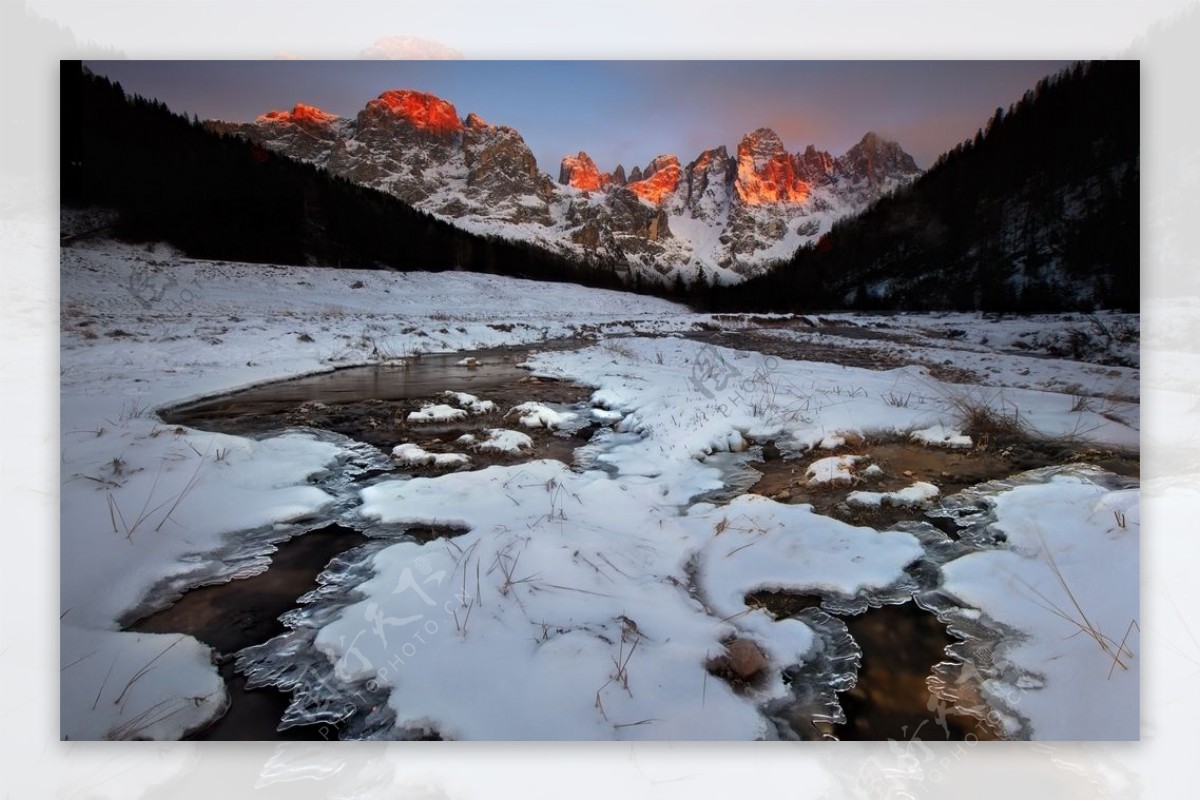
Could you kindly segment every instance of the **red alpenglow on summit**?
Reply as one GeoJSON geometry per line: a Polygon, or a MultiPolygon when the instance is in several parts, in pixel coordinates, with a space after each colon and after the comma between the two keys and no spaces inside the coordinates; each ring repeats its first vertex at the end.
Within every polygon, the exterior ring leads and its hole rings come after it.
{"type": "Polygon", "coordinates": [[[298,124],[306,122],[317,124],[329,124],[341,118],[337,115],[325,112],[317,107],[298,102],[291,111],[281,110],[272,110],[258,117],[257,121],[261,123],[270,122],[280,122],[298,124]]]}
{"type": "Polygon", "coordinates": [[[601,173],[592,159],[586,152],[580,151],[577,156],[566,156],[561,161],[559,183],[586,191],[599,191],[607,188],[612,182],[612,176],[608,173],[601,173]]]}
{"type": "Polygon", "coordinates": [[[737,148],[737,178],[734,187],[741,202],[749,207],[770,203],[801,203],[809,196],[809,185],[796,174],[795,166],[778,135],[769,129],[761,128],[744,137],[737,148]]]}
{"type": "Polygon", "coordinates": [[[630,182],[627,187],[644,200],[656,204],[660,204],[664,198],[673,193],[678,186],[681,175],[681,170],[678,158],[673,155],[660,155],[654,159],[643,173],[642,180],[630,182]]]}
{"type": "Polygon", "coordinates": [[[383,92],[351,118],[336,117],[300,103],[290,112],[270,112],[251,124],[210,121],[211,130],[243,136],[263,147],[318,166],[348,180],[391,193],[419,209],[475,232],[539,244],[561,252],[601,258],[639,270],[714,275],[727,282],[738,282],[791,255],[803,244],[816,244],[838,219],[863,209],[876,198],[914,179],[921,171],[899,145],[869,133],[839,158],[814,146],[790,153],[776,132],[762,126],[743,136],[734,153],[719,143],[687,162],[667,153],[627,172],[619,163],[606,172],[583,150],[562,158],[557,183],[539,170],[535,157],[517,130],[470,115],[463,121],[452,103],[423,91],[401,87],[383,92]]]}
{"type": "Polygon", "coordinates": [[[461,132],[463,126],[454,105],[431,94],[410,90],[390,90],[383,93],[376,99],[369,102],[365,111],[385,111],[410,123],[414,128],[434,134],[449,134],[461,132]]]}

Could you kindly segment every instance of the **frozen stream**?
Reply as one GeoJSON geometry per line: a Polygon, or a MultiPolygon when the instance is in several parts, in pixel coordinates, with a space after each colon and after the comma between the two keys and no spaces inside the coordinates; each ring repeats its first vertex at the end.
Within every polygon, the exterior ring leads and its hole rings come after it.
{"type": "MultiPolygon", "coordinates": [[[[390,547],[446,542],[445,551],[464,550],[453,541],[472,527],[390,522],[362,514],[363,491],[405,480],[428,480],[448,472],[434,466],[392,464],[385,452],[404,441],[432,454],[462,450],[465,437],[479,443],[494,428],[520,429],[531,441],[516,452],[472,450],[469,470],[511,470],[549,458],[581,471],[603,469],[618,479],[603,457],[638,434],[621,430],[619,415],[591,404],[591,389],[565,381],[534,377],[523,365],[530,350],[503,348],[467,353],[428,355],[396,365],[351,368],[264,385],[163,410],[164,422],[218,432],[263,438],[300,427],[359,442],[358,458],[345,463],[343,473],[320,479],[340,499],[328,512],[306,522],[283,541],[269,535],[236,570],[229,558],[204,581],[234,579],[184,592],[178,580],[147,601],[146,608],[160,607],[182,593],[179,601],[131,625],[132,630],[189,633],[218,650],[232,700],[228,714],[200,736],[213,739],[318,738],[422,738],[450,736],[433,719],[421,725],[398,722],[382,683],[344,669],[319,641],[321,632],[368,598],[359,588],[376,577],[390,547]],[[412,412],[437,404],[456,391],[494,402],[494,412],[422,423],[410,422],[412,412]],[[507,409],[534,401],[566,423],[524,429],[507,409]]],[[[997,728],[931,702],[928,678],[944,689],[962,665],[941,664],[953,640],[935,614],[962,627],[963,618],[937,589],[938,564],[968,547],[926,522],[919,508],[888,518],[921,542],[926,554],[906,565],[902,580],[849,596],[835,591],[807,594],[785,591],[746,602],[777,621],[798,621],[813,639],[803,657],[782,669],[786,693],[770,694],[764,675],[741,674],[720,654],[707,660],[704,697],[719,683],[743,698],[757,696],[771,738],[897,739],[921,725],[938,705],[940,729],[923,733],[926,739],[990,738],[997,728]]],[[[771,475],[779,457],[773,442],[763,441],[738,452],[715,452],[705,462],[719,472],[724,486],[693,497],[721,507],[771,475]]],[[[701,567],[692,563],[679,572],[685,601],[716,614],[696,576],[701,567]]],[[[462,597],[482,570],[503,569],[508,551],[500,549],[491,565],[475,561],[474,574],[462,567],[462,597]]],[[[645,640],[635,622],[618,631],[620,661],[645,640]]],[[[433,625],[465,635],[473,601],[433,625]]],[[[370,620],[378,634],[401,619],[378,612],[370,620]]],[[[980,478],[1002,478],[1005,464],[987,464],[980,478]]],[[[615,676],[629,680],[619,660],[615,676]]],[[[744,634],[721,640],[732,647],[744,634]]],[[[800,494],[791,503],[814,501],[800,494]]],[[[977,703],[978,718],[989,711],[977,703]]]]}

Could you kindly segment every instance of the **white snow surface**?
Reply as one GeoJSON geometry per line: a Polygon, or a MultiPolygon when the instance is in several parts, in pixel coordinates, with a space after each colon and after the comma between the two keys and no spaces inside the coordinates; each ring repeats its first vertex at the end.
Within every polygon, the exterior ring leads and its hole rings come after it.
{"type": "Polygon", "coordinates": [[[462,419],[468,416],[467,411],[444,404],[427,404],[418,411],[410,412],[407,418],[409,423],[423,424],[427,423],[446,422],[462,419]]]}
{"type": "Polygon", "coordinates": [[[446,737],[470,739],[746,739],[769,737],[773,729],[758,707],[788,695],[780,670],[807,661],[817,643],[810,628],[798,620],[775,621],[762,610],[747,615],[742,596],[763,587],[835,591],[847,595],[901,581],[903,566],[922,553],[912,536],[853,527],[757,496],[743,496],[724,509],[700,503],[687,513],[657,505],[652,488],[615,481],[600,471],[576,473],[557,461],[542,460],[429,479],[386,482],[362,490],[364,517],[384,523],[438,525],[471,529],[450,542],[396,544],[374,557],[375,576],[357,588],[366,596],[319,632],[317,646],[327,651],[341,679],[384,684],[399,727],[430,726],[446,737]],[[734,634],[758,641],[774,666],[767,681],[743,695],[706,673],[706,664],[734,634]],[[699,561],[698,587],[710,610],[688,592],[690,564],[699,561]]]}
{"type": "Polygon", "coordinates": [[[476,396],[465,392],[448,390],[443,393],[446,397],[454,398],[456,404],[473,414],[484,414],[496,411],[496,405],[493,401],[487,400],[482,400],[476,396]]]}
{"type": "Polygon", "coordinates": [[[440,468],[460,467],[468,463],[470,459],[465,454],[455,453],[432,453],[413,443],[404,443],[394,447],[392,451],[392,458],[398,463],[408,465],[430,465],[440,468]]]}
{"type": "Polygon", "coordinates": [[[849,493],[846,498],[847,504],[868,507],[877,507],[885,505],[911,507],[927,505],[939,497],[940,491],[936,486],[927,482],[915,482],[909,486],[902,489],[888,492],[856,491],[849,493]]]}
{"type": "Polygon", "coordinates": [[[523,450],[530,450],[533,446],[532,438],[521,432],[504,429],[487,429],[487,438],[477,443],[477,449],[485,451],[492,451],[515,454],[523,450]]]}
{"type": "Polygon", "coordinates": [[[984,697],[1029,722],[1034,740],[1130,740],[1139,738],[1139,696],[1140,652],[1138,564],[1140,523],[1138,490],[1110,491],[1075,476],[1059,476],[1048,483],[1016,487],[995,497],[996,528],[1008,537],[1002,549],[977,551],[944,565],[944,591],[1000,623],[1021,633],[1024,639],[1000,646],[992,659],[1010,679],[994,678],[984,682],[984,697]]]}
{"type": "Polygon", "coordinates": [[[973,444],[971,437],[964,434],[954,428],[938,424],[924,429],[913,431],[910,436],[915,441],[930,445],[952,448],[970,448],[973,444]]]}
{"type": "Polygon", "coordinates": [[[840,455],[818,459],[810,464],[805,472],[810,484],[825,484],[843,481],[854,481],[853,466],[865,457],[855,455],[840,455]]]}
{"type": "Polygon", "coordinates": [[[574,423],[577,417],[574,413],[553,408],[546,404],[531,401],[520,404],[509,411],[509,415],[516,413],[519,424],[529,428],[561,429],[569,427],[574,423]]]}
{"type": "MultiPolygon", "coordinates": [[[[227,696],[207,648],[188,636],[139,677],[117,705],[110,700],[173,638],[122,633],[119,629],[163,580],[188,577],[198,583],[222,573],[209,557],[249,531],[263,531],[317,513],[335,499],[309,482],[344,455],[341,448],[300,433],[259,440],[170,427],[156,419],[156,408],[261,382],[418,353],[498,346],[575,335],[584,327],[619,331],[688,329],[695,318],[673,303],[621,293],[463,273],[406,273],[254,265],[185,259],[166,246],[133,246],[105,240],[84,240],[62,250],[61,261],[61,599],[62,735],[71,739],[131,737],[173,739],[201,727],[223,711],[227,696]],[[495,309],[504,309],[503,327],[495,327],[495,309]]],[[[278,536],[292,536],[298,529],[284,526],[278,536]]]]}
{"type": "MultiPolygon", "coordinates": [[[[768,735],[758,706],[784,692],[775,679],[740,696],[703,670],[724,639],[737,634],[759,642],[775,667],[806,659],[812,633],[795,621],[776,623],[751,614],[723,621],[686,592],[689,564],[698,566],[710,602],[737,613],[744,588],[771,583],[851,592],[893,581],[916,547],[909,535],[851,528],[795,507],[747,496],[721,508],[691,503],[694,496],[723,486],[721,467],[703,461],[716,451],[741,451],[761,437],[803,450],[846,434],[900,433],[959,425],[954,399],[965,393],[1014,408],[1035,431],[1117,446],[1138,445],[1137,370],[1007,352],[978,341],[996,328],[977,316],[952,321],[969,332],[948,350],[932,339],[900,346],[913,365],[883,371],[770,357],[684,339],[613,335],[677,333],[714,320],[658,299],[467,273],[394,273],[195,261],[163,248],[84,240],[62,251],[62,734],[69,738],[179,737],[220,715],[226,697],[208,648],[190,637],[125,633],[119,630],[166,579],[204,581],[222,574],[211,556],[249,532],[292,536],[336,499],[312,482],[348,455],[343,447],[301,432],[256,440],[164,426],[154,414],[162,406],[285,377],[413,355],[597,334],[608,339],[577,351],[545,351],[529,360],[536,372],[592,384],[594,406],[620,421],[601,462],[613,470],[576,473],[552,460],[378,484],[362,493],[364,517],[464,525],[471,530],[452,542],[396,545],[377,554],[379,573],[363,588],[400,638],[415,613],[440,626],[416,669],[428,684],[392,673],[390,702],[406,719],[434,721],[445,735],[466,737],[743,738],[768,735]],[[979,384],[945,384],[928,370],[946,352],[977,373],[979,384]],[[424,566],[424,593],[400,590],[406,565],[424,566]],[[485,709],[461,691],[473,681],[492,688],[485,709]],[[804,549],[812,560],[761,572],[804,549]],[[532,703],[559,713],[529,719],[532,703]]],[[[1059,647],[1063,666],[1090,667],[1098,647],[1083,634],[1065,642],[1037,604],[1017,604],[984,559],[1024,559],[1034,586],[1046,587],[1032,550],[976,554],[948,567],[964,600],[1037,635],[1009,658],[1034,667],[1059,647]]],[[[1117,586],[1108,568],[1136,537],[1136,525],[1080,548],[1074,537],[1097,531],[1114,500],[1072,494],[1044,518],[1038,510],[1053,497],[1029,502],[1030,518],[1061,521],[1044,533],[1073,589],[1079,584],[1111,637],[1121,638],[1126,608],[1105,617],[1090,574],[1117,586]]],[[[1047,716],[1085,691],[1066,687],[1053,668],[1023,708],[1040,736],[1057,736],[1047,716]]],[[[352,607],[320,636],[336,660],[344,661],[363,612],[352,607]]],[[[1089,698],[1125,693],[1130,671],[1119,670],[1089,698]]],[[[365,636],[357,644],[380,667],[396,655],[395,640],[369,651],[365,636]]],[[[862,346],[860,339],[828,337],[848,350],[862,346]]],[[[1020,504],[1003,511],[1016,530],[1020,504]]],[[[1119,586],[1136,594],[1136,573],[1119,586]]],[[[922,324],[917,316],[904,318],[910,333],[922,324]]]]}

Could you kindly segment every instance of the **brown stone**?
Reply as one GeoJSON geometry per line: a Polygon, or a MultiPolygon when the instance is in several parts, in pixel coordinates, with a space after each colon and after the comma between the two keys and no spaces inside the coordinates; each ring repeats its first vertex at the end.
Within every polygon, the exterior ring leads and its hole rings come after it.
{"type": "Polygon", "coordinates": [[[735,678],[745,681],[751,680],[767,667],[768,661],[761,648],[751,640],[738,638],[731,642],[726,648],[728,655],[729,668],[735,678]]]}

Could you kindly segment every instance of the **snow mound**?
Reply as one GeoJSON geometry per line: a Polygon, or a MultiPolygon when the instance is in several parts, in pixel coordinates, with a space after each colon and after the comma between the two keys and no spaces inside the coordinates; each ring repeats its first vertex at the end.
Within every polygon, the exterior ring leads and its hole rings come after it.
{"type": "MultiPolygon", "coordinates": [[[[694,506],[683,524],[708,539],[701,553],[699,583],[715,613],[723,617],[746,614],[745,595],[758,590],[780,590],[850,599],[868,591],[881,591],[909,581],[903,568],[923,555],[922,547],[914,536],[898,532],[881,532],[865,527],[856,527],[814,512],[809,505],[788,505],[757,495],[742,495],[723,507],[694,506]]],[[[765,611],[760,610],[739,619],[739,625],[757,628],[771,618],[765,611]]]]}
{"type": "Polygon", "coordinates": [[[392,451],[392,458],[399,464],[416,466],[427,465],[442,468],[461,467],[469,462],[469,457],[460,453],[431,453],[412,443],[404,443],[394,447],[392,451]]]}
{"type": "Polygon", "coordinates": [[[855,455],[838,455],[840,456],[827,457],[816,460],[805,471],[811,485],[824,484],[845,481],[854,481],[853,466],[866,457],[855,455]]]}
{"type": "Polygon", "coordinates": [[[477,396],[463,392],[455,391],[447,391],[443,393],[446,397],[454,398],[459,407],[465,408],[472,414],[479,415],[494,412],[497,408],[495,402],[488,400],[480,400],[477,396]]]}
{"type": "Polygon", "coordinates": [[[469,530],[447,542],[389,544],[372,555],[331,607],[307,609],[313,647],[326,654],[325,676],[286,670],[295,653],[292,634],[257,649],[250,673],[290,683],[298,716],[315,721],[328,707],[327,686],[383,692],[387,714],[360,707],[348,729],[360,736],[385,738],[430,730],[451,739],[751,739],[778,736],[772,713],[824,692],[836,710],[832,682],[844,682],[854,651],[843,626],[820,612],[779,621],[744,606],[744,593],[766,586],[808,589],[836,596],[880,592],[907,582],[903,567],[922,552],[914,537],[851,526],[756,496],[742,497],[725,508],[697,503],[684,515],[656,504],[656,488],[612,479],[603,471],[574,472],[558,461],[540,460],[430,478],[383,482],[361,490],[363,517],[387,525],[446,525],[469,530]],[[766,662],[754,683],[738,689],[708,673],[709,662],[737,639],[754,641],[766,662]]]}
{"type": "Polygon", "coordinates": [[[479,442],[477,447],[481,450],[515,454],[533,448],[533,441],[528,435],[515,431],[503,429],[489,429],[485,440],[479,442]]]}
{"type": "Polygon", "coordinates": [[[509,415],[519,414],[518,422],[525,427],[534,428],[561,429],[569,428],[576,422],[578,415],[572,412],[557,410],[545,404],[534,402],[527,402],[519,405],[510,410],[509,415]]]}
{"type": "Polygon", "coordinates": [[[846,502],[851,505],[867,507],[894,506],[907,507],[917,507],[927,505],[940,496],[940,490],[935,485],[925,482],[915,482],[910,486],[900,490],[885,492],[855,491],[850,493],[846,498],[846,502]]]}
{"type": "Polygon", "coordinates": [[[439,422],[447,422],[467,418],[467,411],[444,404],[426,404],[418,411],[411,412],[407,418],[408,423],[421,424],[439,422]]]}
{"type": "Polygon", "coordinates": [[[938,424],[928,428],[912,431],[910,435],[910,439],[924,444],[952,448],[970,448],[973,444],[971,437],[962,433],[958,430],[938,424]]]}

